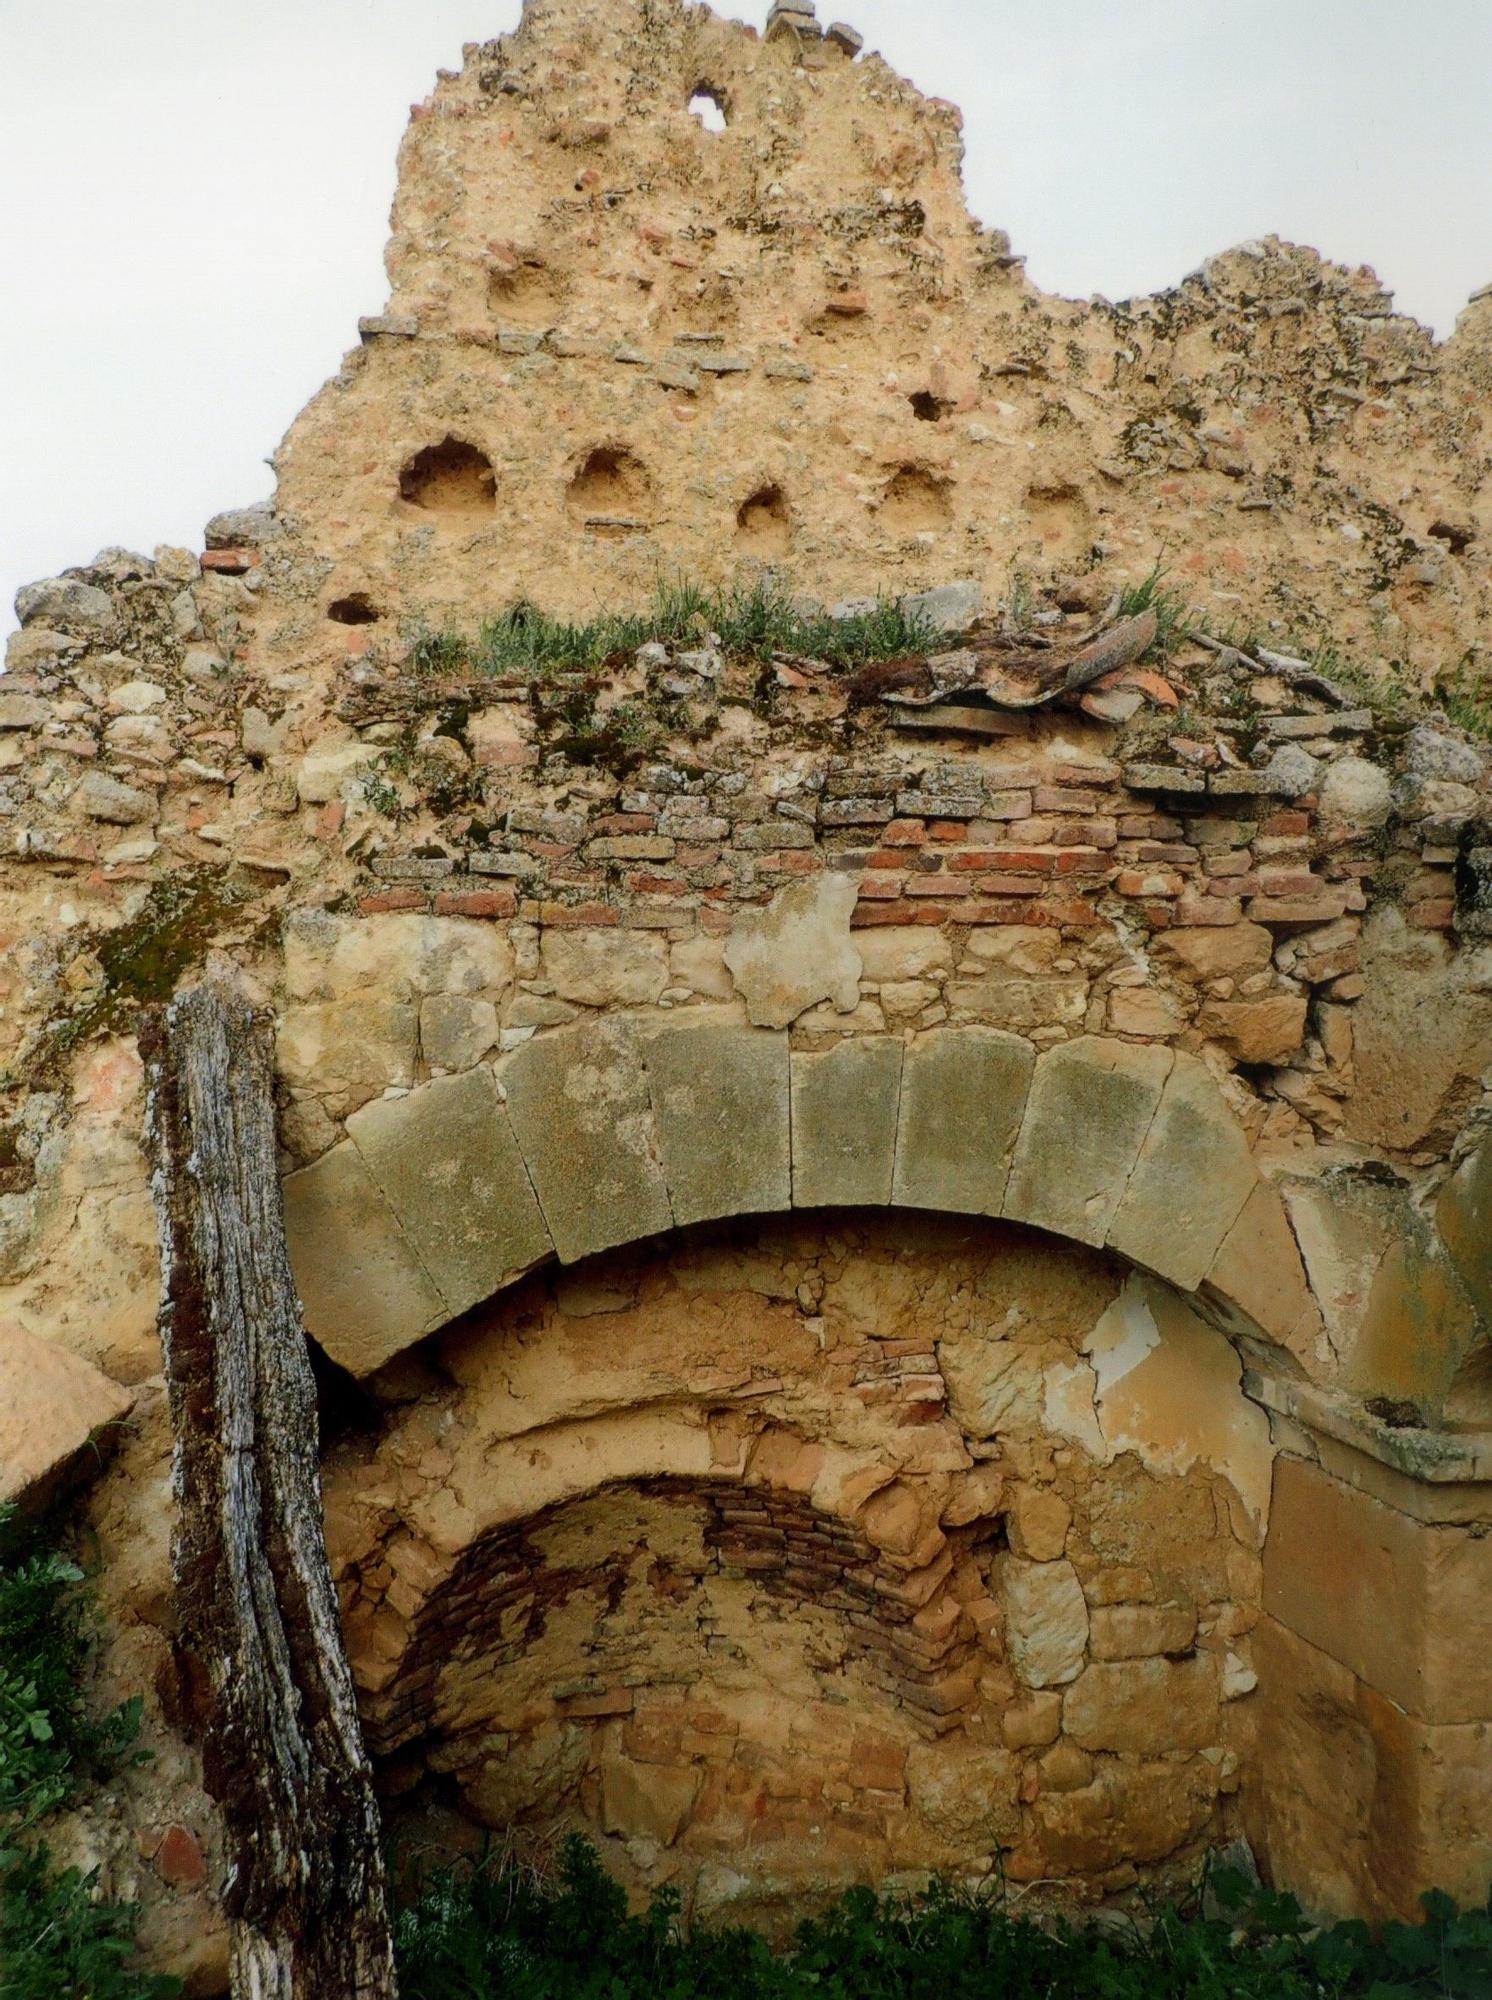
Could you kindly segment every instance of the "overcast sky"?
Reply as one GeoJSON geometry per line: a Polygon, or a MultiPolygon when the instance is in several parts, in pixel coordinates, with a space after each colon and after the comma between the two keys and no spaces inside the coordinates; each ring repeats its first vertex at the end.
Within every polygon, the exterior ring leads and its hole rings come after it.
{"type": "MultiPolygon", "coordinates": [[[[266,454],[387,294],[381,263],[399,134],[438,66],[458,66],[461,46],[514,26],[518,0],[0,0],[0,630],[17,583],[87,560],[100,546],[195,542],[209,513],[268,494],[266,454]]],[[[965,107],[969,200],[982,221],[1007,228],[1038,284],[1067,294],[1121,297],[1173,284],[1210,252],[1273,230],[1348,263],[1371,262],[1406,309],[1447,335],[1469,292],[1492,280],[1492,0],[969,0],[821,0],[825,18],[842,10],[899,71],[965,107]]],[[[744,0],[744,17],[763,24],[767,0],[744,0]]]]}

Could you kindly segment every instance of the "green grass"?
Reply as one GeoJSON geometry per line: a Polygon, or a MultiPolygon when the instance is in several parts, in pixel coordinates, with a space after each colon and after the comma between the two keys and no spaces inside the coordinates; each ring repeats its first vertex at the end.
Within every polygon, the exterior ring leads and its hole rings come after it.
{"type": "Polygon", "coordinates": [[[1118,614],[1121,619],[1136,617],[1148,610],[1156,612],[1157,634],[1148,654],[1165,658],[1177,643],[1187,637],[1193,618],[1190,606],[1178,593],[1166,587],[1164,580],[1168,572],[1164,564],[1157,562],[1148,575],[1137,584],[1127,586],[1121,589],[1118,614]]]}
{"type": "Polygon", "coordinates": [[[1467,2000],[1492,1993],[1492,1915],[1458,1912],[1446,1897],[1429,1897],[1424,1926],[1389,1926],[1377,1940],[1358,1922],[1313,1931],[1291,1898],[1257,1891],[1219,1872],[1211,1886],[1218,1914],[1166,1906],[1131,1919],[1077,1924],[1039,1922],[1002,1909],[998,1889],[979,1894],[938,1886],[917,1899],[879,1899],[867,1890],[852,1891],[825,1916],[801,1924],[790,1947],[776,1953],[756,1934],[737,1928],[682,1932],[675,1895],[660,1891],[646,1914],[634,1917],[586,1841],[571,1839],[551,1883],[511,1863],[434,1871],[397,1921],[402,2000],[1183,2000],[1418,2000],[1467,2000]]]}
{"type": "Polygon", "coordinates": [[[628,656],[650,640],[684,648],[703,645],[713,633],[728,657],[764,662],[776,655],[822,660],[839,669],[927,650],[939,640],[933,626],[919,615],[908,615],[898,600],[882,598],[865,611],[840,619],[802,608],[780,585],[763,580],[714,590],[685,581],[658,583],[652,605],[639,612],[606,614],[581,624],[556,619],[524,604],[483,620],[473,638],[452,626],[437,629],[419,622],[408,631],[407,668],[428,675],[542,678],[561,673],[593,671],[628,656]]]}

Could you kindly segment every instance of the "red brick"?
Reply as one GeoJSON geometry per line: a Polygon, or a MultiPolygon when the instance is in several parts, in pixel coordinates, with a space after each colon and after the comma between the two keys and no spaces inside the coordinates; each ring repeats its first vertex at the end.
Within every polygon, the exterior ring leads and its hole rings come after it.
{"type": "Polygon", "coordinates": [[[166,1884],[176,1887],[199,1887],[206,1879],[206,1865],[200,1842],[190,1830],[180,1824],[171,1824],[167,1829],[153,1858],[156,1872],[166,1884]]]}
{"type": "Polygon", "coordinates": [[[764,872],[806,875],[818,872],[821,865],[820,858],[813,850],[785,849],[755,856],[757,868],[764,872]]]}
{"type": "Polygon", "coordinates": [[[1176,903],[1170,919],[1180,927],[1225,927],[1241,921],[1243,912],[1241,903],[1236,896],[1184,896],[1176,903]]]}
{"type": "Polygon", "coordinates": [[[889,846],[920,846],[928,837],[925,821],[918,819],[897,819],[888,823],[882,831],[882,838],[889,846]]]}
{"type": "MultiPolygon", "coordinates": [[[[938,925],[954,914],[960,906],[951,911],[936,903],[919,904],[902,900],[888,901],[866,901],[865,884],[861,883],[861,898],[851,916],[852,928],[891,925],[914,924],[938,925]]],[[[958,917],[958,921],[970,921],[969,917],[958,917]]]]}
{"type": "MultiPolygon", "coordinates": [[[[870,851],[863,856],[864,867],[873,870],[900,869],[907,867],[909,857],[905,849],[883,848],[870,851]]],[[[956,865],[957,857],[953,859],[956,865]]]]}
{"type": "Polygon", "coordinates": [[[939,820],[930,823],[928,829],[929,836],[932,840],[944,843],[957,843],[966,838],[966,823],[961,821],[939,820]]]}
{"type": "Polygon", "coordinates": [[[1182,877],[1170,870],[1121,870],[1117,875],[1114,886],[1120,895],[1150,898],[1158,897],[1167,898],[1179,896],[1184,886],[1182,877]]]}
{"type": "Polygon", "coordinates": [[[477,891],[445,891],[436,895],[435,904],[436,914],[487,919],[509,918],[517,913],[517,895],[512,889],[489,889],[477,891]]]}
{"type": "Polygon", "coordinates": [[[1308,834],[1311,824],[1311,814],[1302,811],[1282,810],[1259,824],[1260,835],[1275,837],[1282,836],[1288,837],[1308,834]]]}
{"type": "Polygon", "coordinates": [[[864,875],[859,882],[859,896],[861,900],[898,898],[902,896],[905,886],[905,877],[877,873],[864,875]]]}
{"type": "Polygon", "coordinates": [[[656,814],[631,814],[617,813],[602,816],[590,823],[586,830],[586,838],[651,832],[656,824],[656,814]]]}
{"type": "Polygon", "coordinates": [[[412,889],[397,889],[376,892],[360,897],[358,907],[360,914],[369,915],[427,909],[427,898],[423,892],[412,889]]]}
{"type": "Polygon", "coordinates": [[[951,875],[937,874],[923,874],[908,878],[905,884],[906,896],[951,898],[967,893],[967,883],[951,875]]]}
{"type": "Polygon", "coordinates": [[[979,876],[972,886],[982,894],[1002,896],[1040,896],[1047,886],[1040,876],[1024,876],[997,872],[979,876]]]}
{"type": "Polygon", "coordinates": [[[633,874],[625,877],[626,885],[634,893],[667,896],[676,896],[686,892],[688,885],[678,878],[643,874],[633,874]]]}

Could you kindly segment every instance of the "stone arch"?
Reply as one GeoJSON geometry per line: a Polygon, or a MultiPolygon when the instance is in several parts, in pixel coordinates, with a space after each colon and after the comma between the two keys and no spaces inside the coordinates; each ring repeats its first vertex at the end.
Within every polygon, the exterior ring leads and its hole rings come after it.
{"type": "Polygon", "coordinates": [[[1256,1169],[1245,1136],[1204,1064],[1186,1052],[1085,1036],[1040,1053],[1021,1037],[980,1026],[942,1027],[916,1037],[857,1036],[826,1052],[791,1049],[789,1035],[706,1014],[597,1017],[536,1038],[500,1060],[364,1106],[349,1119],[345,1140],[285,1182],[288,1234],[310,1332],[339,1365],[362,1377],[551,1258],[565,1264],[688,1224],[796,1209],[877,1206],[1002,1218],[1119,1255],[1166,1281],[1233,1337],[1272,1348],[1271,1366],[1289,1373],[1310,1349],[1321,1323],[1280,1197],[1256,1169]]]}

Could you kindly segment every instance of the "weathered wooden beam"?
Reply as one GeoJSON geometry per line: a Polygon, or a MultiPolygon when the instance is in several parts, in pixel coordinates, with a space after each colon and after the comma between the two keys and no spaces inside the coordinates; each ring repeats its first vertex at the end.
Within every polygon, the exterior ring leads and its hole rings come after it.
{"type": "Polygon", "coordinates": [[[153,1188],[164,1263],[160,1325],[175,1442],[173,1568],[181,1642],[205,1697],[204,1780],[223,1812],[230,1863],[225,1887],[233,2000],[392,2000],[396,1988],[378,1813],[324,1540],[314,1385],[286,1246],[274,1130],[271,1029],[230,970],[219,967],[155,1018],[142,1040],[149,1071],[153,1188]]]}

